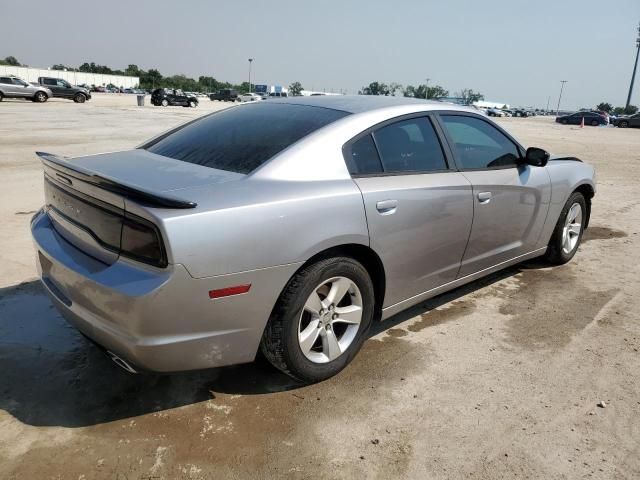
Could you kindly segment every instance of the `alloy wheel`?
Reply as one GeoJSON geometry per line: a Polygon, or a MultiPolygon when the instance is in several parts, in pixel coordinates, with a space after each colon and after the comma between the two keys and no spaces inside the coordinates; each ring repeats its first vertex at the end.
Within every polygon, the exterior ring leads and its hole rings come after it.
{"type": "Polygon", "coordinates": [[[345,352],[353,342],[357,335],[362,320],[363,310],[363,302],[361,293],[356,283],[345,277],[334,277],[323,282],[314,289],[305,303],[298,322],[298,341],[302,352],[307,359],[315,363],[325,363],[333,361],[345,352]]]}
{"type": "Polygon", "coordinates": [[[569,210],[566,217],[562,235],[562,248],[564,253],[568,254],[572,252],[577,246],[581,231],[582,213],[582,206],[578,203],[574,203],[569,210]]]}

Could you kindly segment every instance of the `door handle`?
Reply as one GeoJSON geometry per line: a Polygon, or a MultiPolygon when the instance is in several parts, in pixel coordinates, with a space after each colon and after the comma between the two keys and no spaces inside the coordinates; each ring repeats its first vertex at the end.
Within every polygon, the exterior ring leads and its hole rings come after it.
{"type": "Polygon", "coordinates": [[[489,203],[492,197],[492,193],[490,192],[479,192],[477,196],[478,199],[481,204],[485,204],[489,203]]]}
{"type": "Polygon", "coordinates": [[[382,215],[389,215],[394,213],[397,209],[397,200],[383,200],[385,201],[380,201],[376,203],[376,208],[378,212],[382,215]]]}

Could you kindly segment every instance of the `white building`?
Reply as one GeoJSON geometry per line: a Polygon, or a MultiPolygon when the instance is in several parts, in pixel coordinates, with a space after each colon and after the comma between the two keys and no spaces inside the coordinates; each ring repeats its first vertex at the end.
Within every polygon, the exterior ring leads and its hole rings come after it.
{"type": "Polygon", "coordinates": [[[0,65],[0,76],[14,75],[19,77],[30,83],[38,81],[38,77],[51,77],[63,79],[74,85],[83,84],[101,86],[112,84],[117,87],[128,88],[133,88],[139,86],[139,77],[124,76],[118,75],[98,74],[81,72],[63,71],[25,67],[20,67],[4,65],[0,65]]]}
{"type": "Polygon", "coordinates": [[[473,103],[473,105],[479,108],[494,108],[499,109],[506,108],[510,108],[510,105],[503,102],[483,101],[485,100],[481,101],[478,101],[473,103]]]}

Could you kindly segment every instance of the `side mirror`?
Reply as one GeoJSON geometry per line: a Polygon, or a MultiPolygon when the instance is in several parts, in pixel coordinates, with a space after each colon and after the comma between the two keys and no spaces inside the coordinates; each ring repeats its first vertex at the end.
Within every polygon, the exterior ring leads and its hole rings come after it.
{"type": "Polygon", "coordinates": [[[526,150],[525,159],[525,163],[532,166],[544,167],[547,163],[551,155],[546,151],[540,148],[534,147],[530,147],[526,150]]]}

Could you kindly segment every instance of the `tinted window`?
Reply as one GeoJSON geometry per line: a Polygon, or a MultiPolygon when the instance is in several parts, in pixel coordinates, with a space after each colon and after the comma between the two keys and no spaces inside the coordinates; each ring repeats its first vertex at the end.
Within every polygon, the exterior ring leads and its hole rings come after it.
{"type": "Polygon", "coordinates": [[[440,144],[430,120],[426,118],[414,118],[395,123],[381,128],[373,133],[380,153],[384,171],[389,173],[400,172],[416,172],[442,170],[447,168],[443,152],[440,144]]]}
{"type": "Polygon", "coordinates": [[[12,82],[11,78],[5,77],[0,77],[0,83],[5,84],[12,84],[12,82]]]}
{"type": "Polygon", "coordinates": [[[496,168],[516,165],[521,156],[515,144],[495,127],[483,120],[472,117],[455,115],[442,115],[442,119],[453,145],[458,161],[462,163],[462,168],[469,169],[496,168]]]}
{"type": "Polygon", "coordinates": [[[57,83],[55,79],[49,78],[45,78],[43,82],[44,82],[45,85],[53,85],[53,86],[57,85],[57,83]]]}
{"type": "Polygon", "coordinates": [[[305,136],[326,125],[347,115],[347,112],[310,106],[267,103],[261,103],[232,108],[201,118],[153,142],[141,147],[153,153],[191,163],[244,174],[251,172],[278,153],[305,136]]]}
{"type": "Polygon", "coordinates": [[[350,173],[354,175],[371,174],[382,173],[382,167],[378,153],[372,137],[370,134],[359,139],[351,145],[346,153],[347,160],[350,173]]]}

